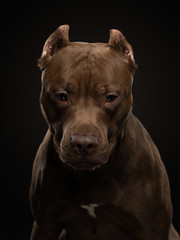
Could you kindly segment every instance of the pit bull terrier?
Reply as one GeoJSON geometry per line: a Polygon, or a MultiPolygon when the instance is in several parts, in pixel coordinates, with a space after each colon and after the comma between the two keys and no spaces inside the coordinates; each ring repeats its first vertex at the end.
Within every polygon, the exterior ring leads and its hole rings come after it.
{"type": "Polygon", "coordinates": [[[120,31],[114,29],[110,30],[109,43],[98,43],[70,42],[68,37],[69,25],[63,25],[50,35],[45,44],[38,64],[42,72],[42,89],[40,97],[40,103],[43,114],[48,124],[49,128],[36,156],[33,167],[30,191],[30,200],[34,222],[30,240],[143,240],[179,240],[179,236],[172,224],[172,207],[168,177],[158,151],[150,136],[142,125],[132,112],[133,99],[132,94],[133,77],[137,66],[134,59],[132,47],[120,31]]]}

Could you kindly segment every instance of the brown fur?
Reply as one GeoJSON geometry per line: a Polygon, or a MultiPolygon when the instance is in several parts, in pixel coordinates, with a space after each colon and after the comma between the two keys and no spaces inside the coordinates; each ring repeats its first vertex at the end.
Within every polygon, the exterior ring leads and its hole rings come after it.
{"type": "Polygon", "coordinates": [[[69,28],[65,25],[58,28],[54,34],[46,41],[39,64],[43,71],[42,78],[42,88],[40,101],[43,114],[49,125],[49,129],[37,153],[33,168],[32,181],[30,191],[30,197],[34,223],[31,240],[55,240],[59,239],[64,240],[143,240],[178,240],[179,237],[172,225],[172,208],[169,183],[166,171],[157,149],[149,135],[142,125],[132,113],[132,86],[134,73],[136,66],[133,55],[132,48],[123,35],[117,30],[111,30],[109,44],[99,43],[93,43],[69,42],[67,34],[69,28]]]}

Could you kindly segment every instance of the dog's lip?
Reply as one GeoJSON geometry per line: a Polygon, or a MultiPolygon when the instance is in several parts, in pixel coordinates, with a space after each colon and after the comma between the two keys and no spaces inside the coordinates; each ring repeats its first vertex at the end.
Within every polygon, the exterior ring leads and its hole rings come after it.
{"type": "Polygon", "coordinates": [[[91,161],[83,160],[85,161],[73,161],[68,163],[68,164],[77,169],[86,169],[84,170],[88,169],[86,170],[90,169],[94,169],[101,165],[103,163],[99,162],[91,161]]]}

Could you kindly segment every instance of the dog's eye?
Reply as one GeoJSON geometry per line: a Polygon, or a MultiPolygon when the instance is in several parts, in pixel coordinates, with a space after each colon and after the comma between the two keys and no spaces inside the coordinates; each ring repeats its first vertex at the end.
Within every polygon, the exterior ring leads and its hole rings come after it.
{"type": "Polygon", "coordinates": [[[67,101],[67,94],[65,93],[59,93],[61,94],[56,94],[57,99],[61,101],[67,101]]]}
{"type": "Polygon", "coordinates": [[[117,97],[117,96],[111,94],[107,96],[106,101],[107,102],[111,103],[114,102],[117,97]]]}

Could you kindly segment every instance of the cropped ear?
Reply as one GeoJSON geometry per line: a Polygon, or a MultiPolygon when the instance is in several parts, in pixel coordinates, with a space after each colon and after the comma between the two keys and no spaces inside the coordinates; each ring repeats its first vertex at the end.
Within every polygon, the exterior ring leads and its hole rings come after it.
{"type": "Polygon", "coordinates": [[[131,46],[128,42],[124,36],[120,31],[115,29],[111,29],[110,32],[110,36],[108,44],[113,47],[117,49],[121,54],[124,59],[125,62],[128,63],[130,70],[134,73],[137,68],[137,66],[135,62],[133,54],[133,50],[131,46]]]}
{"type": "Polygon", "coordinates": [[[62,48],[63,47],[69,43],[69,34],[68,36],[69,30],[69,25],[61,25],[49,36],[44,45],[41,57],[38,61],[38,65],[42,71],[44,69],[49,61],[58,49],[62,48]]]}

